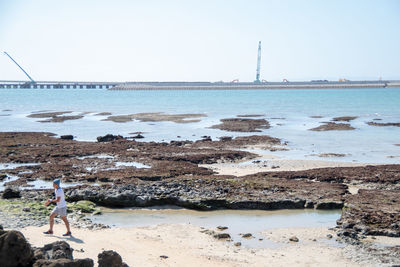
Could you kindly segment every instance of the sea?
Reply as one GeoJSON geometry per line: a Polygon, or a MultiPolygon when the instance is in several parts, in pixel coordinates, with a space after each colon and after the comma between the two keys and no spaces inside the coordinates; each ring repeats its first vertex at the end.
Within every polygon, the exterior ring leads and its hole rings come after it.
{"type": "Polygon", "coordinates": [[[96,141],[96,137],[108,134],[117,134],[130,137],[137,132],[142,132],[145,138],[139,141],[168,142],[172,140],[198,140],[205,136],[210,136],[214,141],[223,136],[266,135],[279,138],[287,144],[288,151],[268,152],[282,159],[295,159],[322,160],[317,154],[326,153],[346,154],[344,157],[322,158],[326,160],[343,162],[378,163],[400,163],[400,139],[400,127],[390,126],[381,127],[367,125],[372,121],[382,123],[391,122],[400,123],[400,88],[354,88],[352,89],[291,89],[269,90],[162,90],[116,91],[101,89],[0,89],[0,131],[21,131],[50,132],[60,135],[73,134],[76,140],[89,141],[96,141]],[[187,123],[163,122],[147,122],[135,121],[123,123],[102,120],[108,116],[95,116],[101,112],[110,112],[114,115],[123,115],[141,113],[162,112],[168,114],[203,114],[199,122],[187,123]],[[224,118],[235,118],[239,115],[260,115],[270,122],[272,128],[253,133],[245,133],[229,132],[210,128],[224,118]],[[69,115],[85,114],[82,119],[70,120],[60,123],[40,123],[40,119],[26,117],[33,112],[72,111],[69,115]],[[348,131],[324,131],[318,132],[308,130],[340,116],[358,116],[355,120],[348,122],[356,129],[348,131]],[[322,116],[315,119],[311,116],[322,116]]]}

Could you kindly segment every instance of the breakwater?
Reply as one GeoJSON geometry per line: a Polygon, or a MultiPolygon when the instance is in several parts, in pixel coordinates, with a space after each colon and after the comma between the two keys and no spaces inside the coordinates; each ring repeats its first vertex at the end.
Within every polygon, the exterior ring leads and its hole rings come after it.
{"type": "Polygon", "coordinates": [[[109,90],[244,90],[248,89],[252,90],[281,89],[318,89],[341,88],[400,88],[400,81],[362,81],[328,82],[321,81],[323,82],[275,82],[253,83],[225,83],[219,82],[215,83],[207,82],[202,83],[198,82],[188,83],[190,82],[153,82],[155,83],[147,82],[141,83],[137,82],[131,83],[125,83],[109,88],[109,90]]]}

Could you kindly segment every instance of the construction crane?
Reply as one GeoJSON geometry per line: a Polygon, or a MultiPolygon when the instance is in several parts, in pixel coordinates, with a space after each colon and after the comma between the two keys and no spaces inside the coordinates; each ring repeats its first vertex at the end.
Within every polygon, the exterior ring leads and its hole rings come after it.
{"type": "Polygon", "coordinates": [[[259,41],[258,50],[257,63],[256,76],[256,80],[253,82],[257,83],[260,83],[260,72],[261,56],[261,41],[259,41]]]}
{"type": "Polygon", "coordinates": [[[31,82],[29,83],[34,84],[36,83],[24,69],[11,57],[8,53],[4,51],[5,56],[6,55],[19,67],[30,80],[31,82]]]}

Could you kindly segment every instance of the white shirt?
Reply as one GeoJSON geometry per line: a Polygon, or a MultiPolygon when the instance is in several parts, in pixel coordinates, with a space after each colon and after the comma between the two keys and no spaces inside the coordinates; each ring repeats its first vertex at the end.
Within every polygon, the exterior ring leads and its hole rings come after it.
{"type": "Polygon", "coordinates": [[[60,201],[56,203],[58,208],[62,208],[67,207],[65,200],[65,198],[63,190],[60,188],[56,189],[55,192],[56,200],[59,196],[60,197],[60,201]]]}

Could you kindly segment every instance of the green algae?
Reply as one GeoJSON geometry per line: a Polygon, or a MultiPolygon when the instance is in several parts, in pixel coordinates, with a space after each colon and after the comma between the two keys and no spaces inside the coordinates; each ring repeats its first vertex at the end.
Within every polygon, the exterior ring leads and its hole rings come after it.
{"type": "MultiPolygon", "coordinates": [[[[37,217],[49,216],[51,212],[54,207],[54,205],[45,206],[42,201],[30,201],[18,199],[10,199],[12,200],[4,199],[0,199],[0,212],[16,214],[24,214],[37,217]]],[[[97,208],[95,203],[85,200],[69,203],[67,205],[68,213],[80,212],[85,213],[91,213],[95,215],[101,214],[101,209],[97,208]]]]}
{"type": "Polygon", "coordinates": [[[82,200],[77,202],[67,204],[68,209],[72,212],[73,211],[80,211],[84,213],[92,213],[96,211],[96,204],[90,201],[86,200],[82,200]]]}

